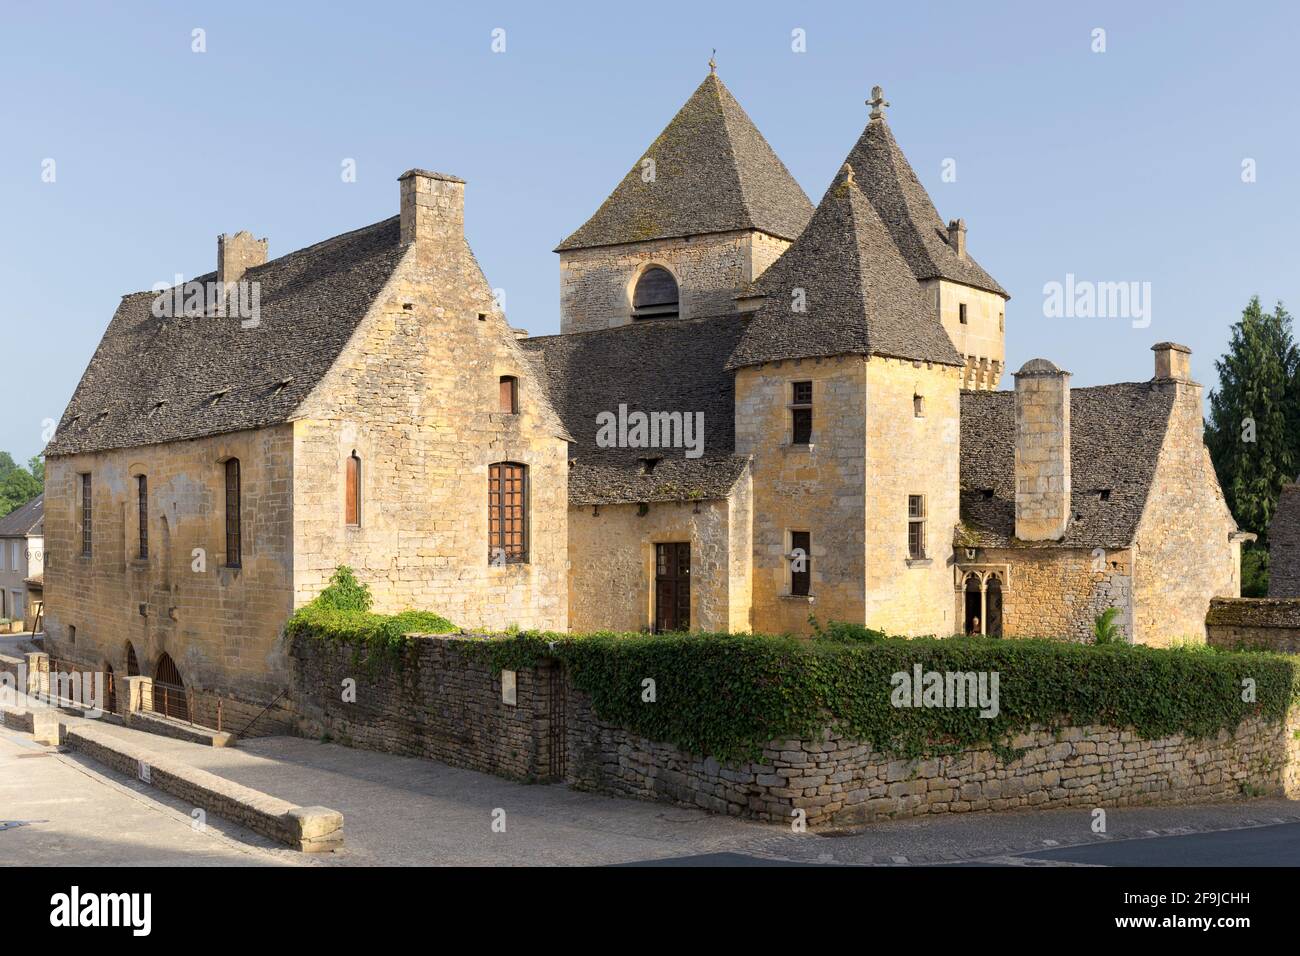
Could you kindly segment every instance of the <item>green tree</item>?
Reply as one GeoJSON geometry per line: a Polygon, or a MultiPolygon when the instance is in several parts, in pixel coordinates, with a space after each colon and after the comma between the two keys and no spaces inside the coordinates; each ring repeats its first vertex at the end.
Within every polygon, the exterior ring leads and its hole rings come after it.
{"type": "Polygon", "coordinates": [[[7,514],[31,500],[41,493],[44,487],[44,466],[37,455],[29,463],[30,471],[17,466],[9,453],[0,451],[0,517],[7,514]]]}
{"type": "Polygon", "coordinates": [[[1228,351],[1216,364],[1220,386],[1210,394],[1210,415],[1206,425],[1206,441],[1227,502],[1239,526],[1258,535],[1260,548],[1266,545],[1267,530],[1283,484],[1295,479],[1300,457],[1300,398],[1295,393],[1300,367],[1300,356],[1293,338],[1291,317],[1279,302],[1272,313],[1264,312],[1256,295],[1232,329],[1228,351]]]}

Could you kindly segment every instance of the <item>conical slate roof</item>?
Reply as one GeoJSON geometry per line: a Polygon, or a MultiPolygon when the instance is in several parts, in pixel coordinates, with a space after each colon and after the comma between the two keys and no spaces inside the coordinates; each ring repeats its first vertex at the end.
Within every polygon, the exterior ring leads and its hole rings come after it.
{"type": "Polygon", "coordinates": [[[758,230],[790,241],[797,237],[813,212],[811,202],[724,84],[711,72],[591,218],[555,249],[559,251],[736,230],[758,230]],[[654,180],[643,180],[644,159],[654,160],[654,180]]]}
{"type": "Polygon", "coordinates": [[[859,186],[871,201],[918,280],[943,278],[1007,296],[1006,292],[969,254],[962,259],[949,244],[947,230],[931,200],[894,138],[883,115],[871,120],[848,157],[859,186]]]}
{"type": "Polygon", "coordinates": [[[874,354],[961,366],[963,362],[877,212],[856,183],[852,169],[846,164],[823,198],[804,232],[758,281],[756,291],[765,298],[727,364],[731,368],[777,360],[845,354],[874,354]]]}

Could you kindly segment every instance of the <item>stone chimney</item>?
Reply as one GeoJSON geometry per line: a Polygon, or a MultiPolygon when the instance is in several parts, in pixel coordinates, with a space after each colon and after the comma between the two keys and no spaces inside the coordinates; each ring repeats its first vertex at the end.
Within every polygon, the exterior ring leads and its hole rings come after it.
{"type": "Polygon", "coordinates": [[[422,241],[464,237],[464,180],[454,176],[412,168],[400,176],[400,228],[402,244],[422,241]]]}
{"type": "Polygon", "coordinates": [[[960,259],[965,259],[967,255],[966,250],[966,237],[967,229],[964,220],[959,218],[950,221],[948,225],[948,243],[960,259]]]}
{"type": "Polygon", "coordinates": [[[1187,383],[1191,383],[1190,368],[1191,349],[1186,346],[1171,342],[1163,342],[1152,346],[1155,356],[1155,380],[1172,380],[1187,383]]]}
{"type": "Polygon", "coordinates": [[[1071,485],[1070,440],[1070,374],[1045,359],[1031,359],[1015,375],[1015,447],[1014,454],[1015,498],[1015,537],[1025,541],[1058,540],[1063,537],[1070,517],[1071,485]]]}
{"type": "Polygon", "coordinates": [[[218,237],[218,249],[217,282],[222,283],[235,283],[240,282],[248,269],[265,264],[268,252],[268,238],[256,239],[247,231],[241,231],[233,235],[223,234],[218,237]]]}

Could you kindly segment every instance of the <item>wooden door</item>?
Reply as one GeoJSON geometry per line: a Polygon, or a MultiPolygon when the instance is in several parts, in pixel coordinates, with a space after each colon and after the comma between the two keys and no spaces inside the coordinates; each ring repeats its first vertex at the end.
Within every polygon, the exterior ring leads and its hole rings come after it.
{"type": "Polygon", "coordinates": [[[690,542],[656,543],[655,608],[654,632],[683,631],[690,629],[690,542]]]}

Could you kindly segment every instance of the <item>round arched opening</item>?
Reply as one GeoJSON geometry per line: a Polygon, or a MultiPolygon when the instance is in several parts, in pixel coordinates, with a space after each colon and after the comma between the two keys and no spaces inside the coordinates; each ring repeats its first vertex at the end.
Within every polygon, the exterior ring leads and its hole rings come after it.
{"type": "Polygon", "coordinates": [[[153,710],[168,717],[185,720],[190,720],[187,697],[184,682],[172,658],[165,651],[159,658],[154,668],[153,683],[153,710]]]}
{"type": "Polygon", "coordinates": [[[633,318],[638,319],[665,318],[677,318],[679,314],[679,294],[677,282],[668,270],[659,266],[651,266],[642,273],[637,281],[633,296],[633,318]]]}
{"type": "Polygon", "coordinates": [[[126,674],[128,677],[133,676],[139,676],[141,674],[136,653],[132,643],[127,640],[126,647],[126,674]]]}

